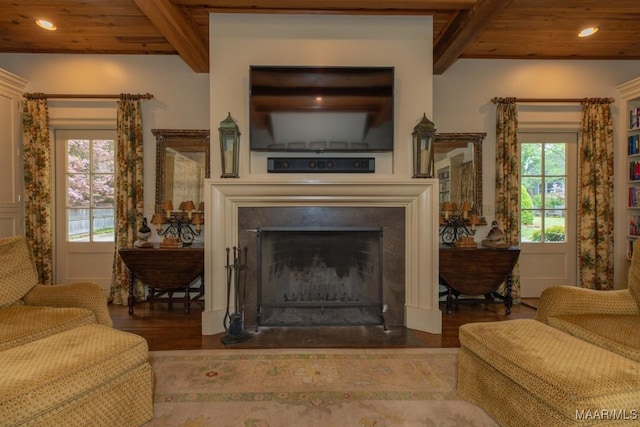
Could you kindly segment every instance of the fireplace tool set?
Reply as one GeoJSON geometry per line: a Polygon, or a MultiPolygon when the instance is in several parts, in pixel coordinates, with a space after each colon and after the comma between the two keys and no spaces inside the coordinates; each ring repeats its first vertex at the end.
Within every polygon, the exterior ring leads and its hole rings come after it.
{"type": "Polygon", "coordinates": [[[230,259],[231,251],[227,246],[226,251],[227,291],[227,300],[226,311],[224,319],[224,327],[227,334],[220,339],[223,344],[236,344],[247,340],[251,337],[244,330],[244,308],[246,293],[246,266],[247,248],[243,250],[239,248],[233,247],[233,259],[230,259]],[[234,312],[230,314],[230,306],[232,287],[233,285],[234,305],[234,312]]]}

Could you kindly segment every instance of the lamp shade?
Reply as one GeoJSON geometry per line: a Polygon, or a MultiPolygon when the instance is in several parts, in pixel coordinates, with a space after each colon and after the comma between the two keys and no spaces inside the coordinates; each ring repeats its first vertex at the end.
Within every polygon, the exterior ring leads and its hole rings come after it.
{"type": "Polygon", "coordinates": [[[193,202],[194,201],[188,200],[190,201],[184,201],[180,203],[180,208],[179,206],[180,211],[185,212],[187,212],[187,215],[190,220],[192,217],[193,211],[195,210],[195,206],[193,202]]]}
{"type": "Polygon", "coordinates": [[[151,223],[156,225],[165,223],[165,217],[160,213],[155,213],[152,218],[151,223]]]}
{"type": "Polygon", "coordinates": [[[155,213],[152,218],[151,223],[155,225],[157,230],[160,231],[162,228],[162,226],[165,222],[165,217],[160,213],[155,213]]]}
{"type": "Polygon", "coordinates": [[[190,200],[182,202],[181,206],[181,210],[186,211],[192,211],[196,209],[194,202],[190,200]]]}
{"type": "Polygon", "coordinates": [[[480,222],[478,216],[479,215],[473,214],[470,217],[469,222],[470,220],[471,230],[474,231],[475,231],[476,227],[480,222]]]}
{"type": "Polygon", "coordinates": [[[448,219],[450,214],[452,211],[452,205],[450,201],[444,201],[442,205],[442,210],[444,213],[445,220],[446,219],[448,219]]]}
{"type": "Polygon", "coordinates": [[[167,210],[173,210],[173,204],[171,200],[166,200],[162,202],[162,209],[166,211],[167,210]]]}
{"type": "Polygon", "coordinates": [[[192,219],[192,223],[195,224],[202,224],[204,223],[204,219],[201,213],[194,213],[192,219]]]}
{"type": "Polygon", "coordinates": [[[471,210],[471,205],[469,201],[464,201],[460,209],[464,218],[466,219],[467,218],[469,213],[471,210]]]}
{"type": "Polygon", "coordinates": [[[201,226],[204,222],[204,219],[202,214],[198,212],[197,212],[192,215],[191,221],[196,227],[196,231],[200,232],[201,226]]]}

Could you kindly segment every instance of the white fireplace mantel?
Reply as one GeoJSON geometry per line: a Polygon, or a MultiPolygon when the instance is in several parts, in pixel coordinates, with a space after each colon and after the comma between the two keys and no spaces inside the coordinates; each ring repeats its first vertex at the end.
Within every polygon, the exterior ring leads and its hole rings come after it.
{"type": "Polygon", "coordinates": [[[205,309],[202,315],[202,334],[209,335],[224,332],[223,322],[226,310],[227,290],[226,248],[238,245],[238,209],[244,207],[300,206],[347,207],[401,207],[405,209],[405,281],[405,327],[436,334],[441,333],[442,323],[438,292],[438,218],[437,179],[395,179],[379,180],[369,175],[357,178],[351,177],[347,180],[336,178],[324,180],[289,180],[268,178],[259,180],[215,179],[206,180],[205,187],[205,309]]]}

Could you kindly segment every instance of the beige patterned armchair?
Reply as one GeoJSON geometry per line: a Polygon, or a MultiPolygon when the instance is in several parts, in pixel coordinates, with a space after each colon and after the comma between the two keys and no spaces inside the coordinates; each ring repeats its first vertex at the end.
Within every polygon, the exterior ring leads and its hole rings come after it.
{"type": "Polygon", "coordinates": [[[467,324],[460,327],[460,349],[457,373],[457,391],[460,396],[481,407],[501,425],[522,427],[543,425],[566,426],[616,423],[616,426],[637,426],[640,421],[640,309],[640,238],[635,245],[629,273],[628,288],[610,291],[591,290],[567,286],[558,286],[545,290],[541,296],[536,320],[526,319],[467,324]]]}
{"type": "Polygon", "coordinates": [[[536,319],[553,327],[596,345],[640,362],[640,301],[640,238],[634,242],[634,249],[628,276],[628,287],[624,289],[608,291],[603,291],[565,286],[552,287],[545,290],[541,296],[536,319]]]}
{"type": "Polygon", "coordinates": [[[48,286],[38,285],[38,277],[27,239],[23,237],[0,238],[0,425],[104,425],[137,426],[153,418],[153,374],[148,359],[148,346],[144,339],[136,335],[114,330],[108,310],[106,293],[100,286],[90,283],[48,286]]]}

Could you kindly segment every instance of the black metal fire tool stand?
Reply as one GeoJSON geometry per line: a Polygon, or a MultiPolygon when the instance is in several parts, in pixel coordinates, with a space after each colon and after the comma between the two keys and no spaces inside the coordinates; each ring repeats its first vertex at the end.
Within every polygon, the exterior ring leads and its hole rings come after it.
{"type": "Polygon", "coordinates": [[[243,258],[243,251],[239,248],[233,247],[233,260],[230,260],[230,248],[226,248],[227,293],[227,307],[224,319],[224,327],[227,334],[221,338],[221,342],[226,345],[239,343],[245,341],[251,337],[245,332],[243,324],[245,299],[246,293],[246,263],[247,251],[245,247],[243,258]],[[230,315],[230,304],[232,285],[233,283],[234,303],[234,313],[230,315]],[[242,292],[242,301],[239,299],[242,292]]]}

